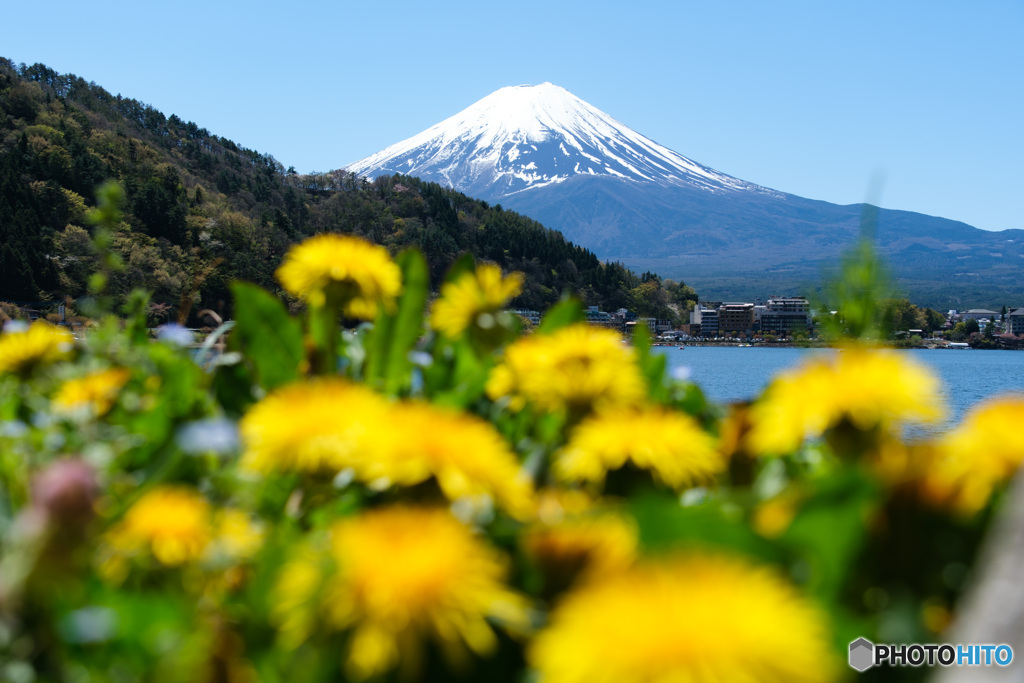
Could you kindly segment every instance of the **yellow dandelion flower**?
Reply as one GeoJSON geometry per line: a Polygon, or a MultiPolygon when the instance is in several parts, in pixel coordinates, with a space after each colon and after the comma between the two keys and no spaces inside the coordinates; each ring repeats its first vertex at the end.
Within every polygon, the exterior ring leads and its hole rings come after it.
{"type": "Polygon", "coordinates": [[[455,280],[442,286],[440,299],[434,304],[430,319],[431,326],[451,338],[459,337],[468,327],[480,324],[480,316],[492,316],[506,305],[508,301],[520,293],[524,276],[516,271],[503,278],[500,267],[493,264],[485,264],[477,267],[476,271],[463,274],[455,280]]]}
{"type": "Polygon", "coordinates": [[[278,578],[272,598],[272,615],[283,646],[293,649],[301,645],[316,629],[317,614],[322,605],[318,598],[328,573],[326,558],[311,545],[304,545],[293,552],[278,578]]]}
{"type": "Polygon", "coordinates": [[[503,361],[496,367],[487,383],[487,393],[493,399],[510,396],[513,408],[522,408],[528,401],[541,409],[553,412],[565,409],[586,409],[608,405],[634,404],[645,396],[645,386],[632,348],[622,343],[622,338],[616,332],[583,324],[578,324],[563,328],[550,335],[537,335],[521,338],[506,349],[503,361]]]}
{"type": "Polygon", "coordinates": [[[123,558],[149,554],[165,565],[175,566],[198,560],[203,554],[212,537],[212,521],[210,504],[197,492],[190,489],[172,486],[162,486],[148,491],[129,509],[121,521],[107,534],[107,541],[114,554],[123,558]]]}
{"type": "Polygon", "coordinates": [[[285,571],[277,589],[275,613],[280,624],[300,631],[311,627],[307,611],[302,610],[322,583],[324,593],[319,608],[327,625],[336,630],[352,630],[346,657],[346,672],[352,679],[361,680],[397,667],[415,671],[427,639],[431,639],[456,663],[467,649],[484,656],[494,649],[497,640],[487,619],[493,618],[513,624],[525,624],[525,600],[504,585],[505,563],[499,554],[472,535],[471,531],[443,510],[399,507],[374,510],[336,523],[331,531],[331,555],[337,570],[324,581],[316,559],[306,556],[285,571]],[[288,614],[288,608],[296,608],[296,614],[288,614]]]}
{"type": "Polygon", "coordinates": [[[676,558],[640,565],[630,571],[582,585],[564,598],[552,614],[549,627],[536,636],[528,652],[528,661],[546,683],[591,683],[599,681],[622,683],[801,683],[833,680],[837,671],[827,638],[825,618],[773,572],[722,557],[676,558]]]}
{"type": "Polygon", "coordinates": [[[61,386],[53,400],[54,409],[62,413],[72,413],[84,410],[98,417],[105,415],[111,408],[122,388],[130,377],[130,372],[123,368],[113,368],[91,373],[83,377],[67,381],[61,386]]]}
{"type": "Polygon", "coordinates": [[[845,419],[864,432],[877,426],[889,428],[904,422],[936,422],[943,416],[939,381],[928,369],[896,352],[855,348],[848,348],[832,356],[818,358],[776,378],[759,401],[750,409],[751,429],[747,436],[747,445],[751,452],[762,455],[788,453],[798,448],[805,438],[816,438],[845,419]]]}
{"type": "Polygon", "coordinates": [[[585,514],[594,510],[599,503],[587,492],[579,489],[546,488],[538,492],[537,499],[536,516],[539,521],[548,525],[557,524],[572,516],[585,514]]]}
{"type": "Polygon", "coordinates": [[[276,274],[283,287],[294,296],[304,299],[314,306],[323,306],[330,294],[345,302],[345,314],[356,318],[371,319],[377,315],[379,305],[390,306],[401,289],[401,272],[384,247],[371,244],[359,238],[327,233],[312,237],[291,249],[276,274]]]}
{"type": "Polygon", "coordinates": [[[521,537],[521,543],[525,552],[534,562],[545,577],[545,588],[552,593],[567,587],[578,578],[588,578],[621,571],[634,564],[638,550],[638,530],[632,520],[607,510],[599,510],[591,513],[571,516],[552,524],[537,523],[528,528],[521,537]]]}
{"type": "Polygon", "coordinates": [[[921,478],[935,460],[936,444],[930,441],[907,443],[897,439],[884,439],[872,453],[868,454],[866,462],[872,474],[884,485],[891,488],[913,488],[920,484],[921,478]]]}
{"type": "Polygon", "coordinates": [[[602,484],[607,472],[616,470],[629,463],[638,468],[651,471],[654,477],[671,487],[680,488],[709,480],[724,469],[726,463],[714,440],[691,416],[660,407],[647,407],[603,411],[582,421],[573,431],[567,445],[557,454],[553,467],[554,474],[562,481],[602,484]]]}
{"type": "Polygon", "coordinates": [[[477,417],[419,402],[404,402],[391,407],[387,426],[375,435],[375,446],[371,456],[359,461],[355,468],[358,477],[366,481],[386,480],[401,486],[412,486],[433,478],[449,500],[482,495],[489,496],[510,513],[521,518],[532,512],[532,485],[509,446],[491,424],[477,417]]]}
{"type": "Polygon", "coordinates": [[[249,514],[235,508],[226,508],[217,512],[214,522],[214,530],[211,549],[215,554],[232,561],[242,561],[252,559],[262,547],[265,534],[263,525],[253,520],[249,514]]]}
{"type": "Polygon", "coordinates": [[[925,475],[922,483],[924,496],[935,503],[948,504],[964,514],[973,514],[986,505],[994,490],[1009,479],[1024,460],[1024,433],[1020,430],[1024,422],[1024,398],[1017,396],[1007,396],[982,403],[968,412],[961,424],[936,444],[933,458],[922,469],[925,475]]]}
{"type": "Polygon", "coordinates": [[[24,374],[37,366],[61,360],[67,357],[73,345],[74,340],[70,332],[52,325],[42,320],[38,320],[25,330],[16,332],[8,332],[0,335],[0,375],[8,373],[24,374]]]}
{"type": "Polygon", "coordinates": [[[240,422],[240,433],[244,448],[240,465],[245,469],[264,473],[293,471],[331,473],[352,466],[372,437],[388,431],[388,404],[383,398],[365,387],[339,379],[324,379],[283,387],[271,393],[250,409],[240,422]]]}
{"type": "Polygon", "coordinates": [[[763,537],[771,539],[778,538],[788,530],[798,510],[799,496],[784,493],[772,498],[761,502],[754,509],[751,522],[755,531],[763,537]]]}

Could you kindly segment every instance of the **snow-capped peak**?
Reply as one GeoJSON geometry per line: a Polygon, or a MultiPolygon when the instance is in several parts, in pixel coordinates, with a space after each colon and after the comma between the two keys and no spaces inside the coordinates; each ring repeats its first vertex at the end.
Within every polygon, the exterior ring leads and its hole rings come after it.
{"type": "Polygon", "coordinates": [[[395,173],[413,175],[444,184],[471,195],[495,199],[583,175],[610,176],[643,183],[698,185],[714,192],[727,189],[762,189],[701,165],[637,133],[559,86],[544,82],[537,86],[524,85],[501,88],[455,115],[414,136],[344,168],[348,171],[371,177],[395,173]]]}

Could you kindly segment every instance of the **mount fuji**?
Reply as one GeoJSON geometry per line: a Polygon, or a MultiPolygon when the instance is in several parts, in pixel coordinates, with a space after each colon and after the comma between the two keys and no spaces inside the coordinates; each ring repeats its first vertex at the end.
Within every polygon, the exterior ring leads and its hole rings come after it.
{"type": "MultiPolygon", "coordinates": [[[[804,198],[749,183],[700,164],[645,137],[557,85],[505,87],[417,135],[345,167],[347,171],[368,177],[396,174],[417,176],[526,214],[606,259],[688,282],[706,298],[750,298],[783,292],[810,293],[846,246],[858,238],[864,205],[842,206],[804,198]]],[[[911,212],[878,209],[875,236],[879,251],[886,257],[902,289],[920,303],[951,307],[980,298],[992,304],[1017,291],[1018,274],[1024,253],[1024,230],[989,232],[958,222],[911,212]]]]}

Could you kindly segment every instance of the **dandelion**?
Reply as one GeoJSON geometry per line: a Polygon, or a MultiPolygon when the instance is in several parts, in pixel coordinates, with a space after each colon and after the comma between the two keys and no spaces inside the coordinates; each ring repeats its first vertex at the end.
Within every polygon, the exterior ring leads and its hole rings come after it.
{"type": "Polygon", "coordinates": [[[271,393],[250,409],[240,422],[240,433],[244,447],[241,464],[244,469],[263,473],[282,472],[335,473],[354,464],[373,437],[390,429],[387,402],[368,388],[339,379],[323,379],[284,387],[271,393]]]}
{"type": "Polygon", "coordinates": [[[102,417],[112,408],[121,390],[130,377],[130,372],[123,368],[113,368],[91,373],[83,377],[66,381],[60,388],[53,400],[55,411],[66,414],[84,411],[97,417],[102,417]]]}
{"type": "Polygon", "coordinates": [[[332,234],[321,234],[307,240],[291,249],[276,274],[283,287],[292,295],[303,299],[315,307],[323,306],[329,298],[342,302],[345,314],[356,318],[371,319],[376,316],[379,305],[390,306],[401,289],[401,272],[384,247],[371,244],[359,238],[332,234]]]}
{"type": "Polygon", "coordinates": [[[788,530],[798,511],[799,496],[794,494],[782,493],[773,498],[760,502],[754,509],[751,521],[751,525],[757,533],[766,538],[773,539],[780,537],[788,530]]]}
{"type": "Polygon", "coordinates": [[[525,517],[532,510],[532,494],[530,480],[523,474],[519,463],[506,442],[490,423],[471,415],[435,407],[426,403],[409,401],[396,405],[390,409],[386,428],[376,434],[372,456],[359,460],[355,466],[357,476],[366,481],[385,480],[400,486],[414,486],[432,478],[449,500],[485,495],[493,499],[516,517],[525,517]]]}
{"type": "Polygon", "coordinates": [[[487,383],[487,393],[493,400],[510,396],[512,408],[520,409],[528,402],[543,410],[555,412],[567,409],[585,411],[595,407],[633,404],[645,396],[645,386],[632,348],[622,343],[622,339],[616,332],[583,324],[563,328],[549,335],[535,335],[520,339],[507,348],[502,362],[493,372],[487,383]]]}
{"type": "Polygon", "coordinates": [[[534,639],[527,658],[546,683],[590,683],[594,681],[615,681],[619,683],[783,683],[804,683],[832,680],[836,672],[823,616],[771,571],[729,559],[714,557],[673,558],[641,565],[629,571],[584,584],[565,597],[552,614],[549,627],[534,639]]]}
{"type": "Polygon", "coordinates": [[[160,563],[167,566],[178,566],[197,560],[202,557],[213,534],[211,510],[209,503],[197,492],[187,488],[172,486],[163,486],[150,490],[136,501],[116,526],[108,532],[106,540],[115,560],[113,573],[117,574],[123,560],[135,557],[152,556],[160,563]]]}
{"type": "Polygon", "coordinates": [[[37,366],[61,360],[68,356],[74,341],[73,336],[67,331],[40,320],[38,320],[26,329],[0,334],[0,375],[9,373],[16,374],[25,374],[37,366]]]}
{"type": "Polygon", "coordinates": [[[1024,397],[1008,396],[985,402],[969,411],[960,425],[936,444],[930,461],[922,464],[924,497],[936,503],[949,505],[965,514],[973,514],[986,505],[994,490],[1010,478],[1024,460],[1024,433],[1020,432],[1024,420],[1024,397]]]}
{"type": "Polygon", "coordinates": [[[349,678],[362,680],[400,666],[407,671],[416,671],[427,640],[433,640],[454,664],[464,657],[467,648],[481,657],[493,651],[497,641],[488,618],[521,625],[525,619],[524,599],[503,584],[507,568],[501,555],[475,538],[471,531],[444,510],[400,507],[379,509],[336,523],[331,531],[331,557],[336,567],[333,574],[324,578],[324,564],[308,551],[286,568],[275,592],[275,616],[281,629],[293,629],[288,639],[294,645],[310,632],[317,615],[333,630],[351,630],[345,666],[349,678]],[[312,598],[321,586],[324,594],[319,603],[312,598]]]}
{"type": "Polygon", "coordinates": [[[674,488],[682,488],[709,480],[724,469],[725,461],[718,451],[715,441],[693,418],[682,413],[659,407],[647,407],[603,411],[582,421],[573,431],[567,445],[557,454],[552,471],[562,481],[602,484],[607,473],[621,468],[628,463],[637,468],[650,471],[656,479],[674,488]]]}
{"type": "Polygon", "coordinates": [[[748,449],[755,454],[776,454],[792,452],[799,447],[805,438],[816,438],[846,420],[862,433],[877,427],[888,429],[905,422],[936,422],[944,413],[939,398],[939,380],[924,367],[894,352],[849,348],[830,357],[816,359],[795,370],[777,377],[750,411],[751,428],[746,441],[748,449]]]}
{"type": "Polygon", "coordinates": [[[213,524],[213,533],[210,550],[221,557],[233,561],[242,561],[252,559],[263,545],[265,533],[262,525],[252,519],[249,514],[235,508],[224,508],[216,513],[213,524]]]}
{"type": "Polygon", "coordinates": [[[480,265],[473,273],[468,272],[442,286],[440,299],[434,304],[430,319],[431,326],[451,338],[456,338],[469,328],[475,326],[489,328],[494,326],[494,315],[522,290],[523,274],[516,272],[503,277],[499,266],[492,264],[480,265]]]}
{"type": "Polygon", "coordinates": [[[565,588],[578,578],[583,579],[619,572],[631,566],[637,557],[638,547],[638,530],[632,520],[608,510],[597,509],[583,514],[568,516],[554,523],[535,523],[524,532],[521,542],[525,552],[540,569],[545,577],[546,587],[551,593],[565,588]]]}

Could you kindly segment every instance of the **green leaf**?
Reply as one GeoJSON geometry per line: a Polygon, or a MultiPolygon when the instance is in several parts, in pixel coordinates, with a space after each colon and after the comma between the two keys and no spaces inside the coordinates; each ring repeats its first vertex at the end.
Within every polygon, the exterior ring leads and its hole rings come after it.
{"type": "Polygon", "coordinates": [[[765,561],[777,562],[783,558],[780,550],[769,541],[756,534],[744,521],[742,510],[737,506],[721,500],[712,500],[693,506],[682,506],[674,496],[652,493],[634,497],[630,503],[630,510],[639,527],[641,544],[646,552],[663,552],[678,549],[709,551],[726,551],[755,557],[765,561]]]}
{"type": "Polygon", "coordinates": [[[299,368],[304,356],[302,333],[299,323],[289,315],[284,305],[277,298],[255,285],[237,281],[231,285],[235,301],[236,326],[230,340],[231,348],[240,351],[253,368],[259,385],[268,390],[293,381],[299,376],[299,368]]]}
{"type": "Polygon", "coordinates": [[[445,276],[445,283],[454,282],[465,273],[471,273],[475,271],[476,265],[474,255],[470,252],[466,252],[459,257],[449,268],[445,276]]]}
{"type": "Polygon", "coordinates": [[[654,400],[663,401],[668,398],[668,388],[664,381],[667,358],[662,354],[652,354],[651,349],[651,338],[647,324],[639,323],[634,326],[633,339],[633,344],[640,369],[647,382],[649,394],[654,400]]]}
{"type": "Polygon", "coordinates": [[[449,406],[464,408],[472,404],[483,395],[492,365],[487,357],[482,358],[476,354],[471,344],[463,339],[453,345],[454,357],[454,363],[450,377],[451,387],[449,391],[439,394],[437,400],[449,406]]]}
{"type": "Polygon", "coordinates": [[[425,259],[418,250],[408,249],[399,254],[396,260],[402,271],[403,281],[403,291],[394,313],[384,312],[378,316],[368,341],[368,354],[365,377],[371,383],[381,387],[387,393],[396,394],[410,383],[412,364],[408,356],[423,332],[423,316],[429,289],[429,271],[425,259]]]}
{"type": "Polygon", "coordinates": [[[586,321],[582,306],[579,300],[570,296],[565,296],[546,313],[537,330],[537,334],[550,334],[562,328],[572,324],[586,321]]]}
{"type": "Polygon", "coordinates": [[[857,470],[849,468],[837,472],[832,476],[814,481],[815,490],[803,504],[797,515],[780,540],[783,544],[791,547],[804,558],[810,569],[809,590],[824,600],[834,600],[844,586],[847,575],[853,568],[855,558],[866,540],[867,526],[865,522],[878,501],[877,485],[857,470]]]}

